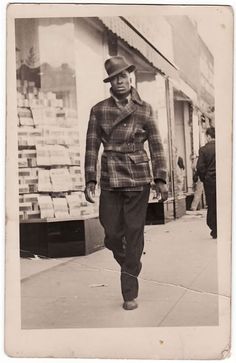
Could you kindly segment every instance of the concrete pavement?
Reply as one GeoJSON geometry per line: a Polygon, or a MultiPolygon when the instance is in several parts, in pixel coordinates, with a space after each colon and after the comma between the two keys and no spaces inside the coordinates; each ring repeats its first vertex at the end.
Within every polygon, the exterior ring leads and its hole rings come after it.
{"type": "Polygon", "coordinates": [[[183,326],[218,325],[217,268],[217,241],[211,238],[205,222],[205,211],[185,215],[181,219],[170,222],[165,225],[145,226],[145,250],[142,258],[143,268],[139,278],[140,290],[138,301],[139,308],[132,311],[126,311],[122,309],[122,299],[120,289],[120,278],[119,267],[109,250],[104,249],[87,256],[62,259],[21,259],[22,328],[27,329],[75,328],[134,327],[183,326]]]}

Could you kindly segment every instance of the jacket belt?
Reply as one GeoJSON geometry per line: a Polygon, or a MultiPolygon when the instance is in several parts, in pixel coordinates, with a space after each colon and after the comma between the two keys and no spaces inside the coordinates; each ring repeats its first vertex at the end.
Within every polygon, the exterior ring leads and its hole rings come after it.
{"type": "Polygon", "coordinates": [[[124,153],[130,153],[138,151],[144,150],[144,147],[142,143],[134,144],[136,143],[125,143],[127,144],[117,145],[108,145],[110,144],[104,145],[104,151],[110,151],[124,153]]]}

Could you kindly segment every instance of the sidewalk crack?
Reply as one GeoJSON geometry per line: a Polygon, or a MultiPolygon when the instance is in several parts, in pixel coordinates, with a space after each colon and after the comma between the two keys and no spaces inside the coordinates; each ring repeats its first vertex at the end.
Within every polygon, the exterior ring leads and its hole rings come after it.
{"type": "MultiPolygon", "coordinates": [[[[212,296],[216,296],[228,299],[230,299],[230,296],[223,294],[211,292],[208,292],[203,290],[193,289],[194,288],[184,286],[184,285],[172,283],[165,282],[144,278],[139,276],[137,280],[147,282],[162,286],[167,286],[179,288],[185,291],[184,294],[187,292],[191,292],[200,294],[204,294],[212,296]]],[[[101,268],[79,263],[80,267],[85,267],[93,270],[97,270],[97,271],[101,270],[118,274],[120,275],[120,271],[118,271],[111,269],[105,268],[101,268]]],[[[190,287],[193,283],[203,272],[207,267],[208,265],[193,279],[194,280],[190,283],[190,287]]]]}

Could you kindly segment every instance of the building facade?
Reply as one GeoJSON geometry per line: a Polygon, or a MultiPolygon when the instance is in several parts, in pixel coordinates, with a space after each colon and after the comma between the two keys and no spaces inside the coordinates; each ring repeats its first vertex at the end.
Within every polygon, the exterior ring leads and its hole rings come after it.
{"type": "MultiPolygon", "coordinates": [[[[183,160],[185,168],[183,173],[185,179],[182,190],[183,198],[186,198],[187,203],[185,203],[187,209],[190,208],[192,196],[194,191],[193,174],[193,161],[198,155],[199,147],[205,144],[205,128],[214,123],[214,95],[213,76],[214,62],[213,57],[206,45],[198,33],[197,24],[195,21],[186,16],[180,16],[169,16],[166,18],[172,29],[173,47],[174,61],[179,69],[179,80],[171,85],[173,96],[174,107],[173,116],[173,124],[172,124],[177,152],[183,160]]],[[[177,200],[180,191],[177,179],[177,200]]],[[[181,204],[180,199],[178,204],[181,204]]]]}

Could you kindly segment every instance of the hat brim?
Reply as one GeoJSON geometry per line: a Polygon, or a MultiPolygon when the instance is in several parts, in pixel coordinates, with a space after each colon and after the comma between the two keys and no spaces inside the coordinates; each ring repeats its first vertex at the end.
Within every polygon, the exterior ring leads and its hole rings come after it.
{"type": "Polygon", "coordinates": [[[111,82],[109,81],[120,73],[124,71],[125,70],[126,70],[130,73],[134,71],[136,69],[135,65],[130,65],[128,66],[123,68],[116,71],[111,74],[110,75],[110,76],[104,79],[103,82],[106,83],[111,82]]]}

